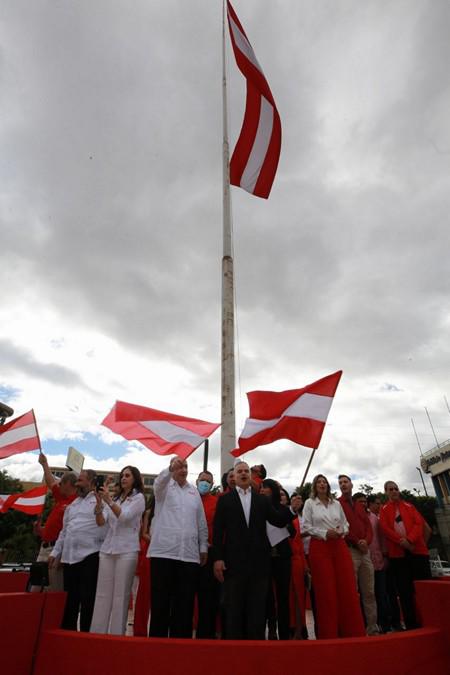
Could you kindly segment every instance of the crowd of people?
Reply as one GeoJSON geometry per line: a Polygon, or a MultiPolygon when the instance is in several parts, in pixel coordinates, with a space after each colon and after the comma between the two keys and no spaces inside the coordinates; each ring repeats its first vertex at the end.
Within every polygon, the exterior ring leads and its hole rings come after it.
{"type": "Polygon", "coordinates": [[[320,474],[313,479],[310,497],[304,503],[300,493],[290,494],[259,465],[252,467],[242,460],[222,476],[220,492],[214,489],[214,476],[208,471],[201,471],[194,485],[188,481],[188,463],[176,457],[155,479],[153,499],[146,505],[141,474],[135,466],[124,466],[113,492],[108,479],[102,486],[93,470],[82,470],[79,476],[67,471],[59,482],[51,474],[45,455],[38,457],[55,503],[41,532],[42,542],[38,560],[49,562],[49,589],[67,591],[62,627],[66,629],[125,635],[132,591],[137,576],[139,581],[134,594],[134,635],[155,637],[245,639],[308,639],[306,609],[309,596],[314,619],[314,632],[317,639],[362,636],[415,628],[419,625],[414,599],[414,581],[431,578],[427,544],[430,529],[414,506],[401,498],[398,486],[393,480],[385,482],[385,503],[377,496],[354,493],[351,478],[343,473],[338,478],[341,496],[333,496],[328,479],[320,474]]]}

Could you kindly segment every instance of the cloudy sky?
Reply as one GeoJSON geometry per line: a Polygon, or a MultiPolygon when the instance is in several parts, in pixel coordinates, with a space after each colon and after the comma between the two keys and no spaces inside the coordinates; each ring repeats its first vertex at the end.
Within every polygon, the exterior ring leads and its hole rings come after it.
{"type": "MultiPolygon", "coordinates": [[[[116,398],[211,421],[220,421],[221,117],[221,0],[2,0],[0,11],[0,284],[0,398],[19,414],[35,407],[44,448],[53,463],[63,463],[69,444],[86,454],[86,466],[119,468],[130,461],[146,471],[159,471],[167,462],[137,444],[127,443],[99,425],[116,398]]],[[[379,488],[387,477],[397,479],[403,488],[422,488],[417,468],[420,455],[410,421],[414,419],[423,451],[436,444],[423,407],[428,407],[439,443],[450,438],[450,414],[444,398],[450,399],[449,227],[450,164],[449,3],[445,0],[235,0],[234,6],[269,81],[282,119],[283,143],[278,174],[268,202],[232,188],[238,333],[237,432],[248,414],[245,392],[255,389],[281,390],[300,387],[341,368],[344,373],[311,474],[325,472],[335,486],[338,471],[352,474],[356,486],[363,482],[379,488]]],[[[310,451],[286,441],[249,453],[250,462],[265,462],[271,476],[292,487],[299,483],[310,451]]],[[[228,51],[230,141],[233,146],[240,129],[244,105],[245,85],[228,51]]],[[[35,453],[0,461],[0,467],[19,477],[41,477],[35,453]]],[[[211,468],[219,475],[219,435],[211,443],[211,468]]],[[[190,458],[191,477],[201,468],[201,450],[190,458]]]]}

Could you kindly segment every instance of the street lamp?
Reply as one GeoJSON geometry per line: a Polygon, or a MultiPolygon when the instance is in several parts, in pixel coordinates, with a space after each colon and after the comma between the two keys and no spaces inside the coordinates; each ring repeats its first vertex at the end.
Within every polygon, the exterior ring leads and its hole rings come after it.
{"type": "Polygon", "coordinates": [[[416,467],[420,475],[422,482],[424,490],[426,496],[428,496],[427,490],[425,484],[422,472],[420,468],[418,467],[416,467]]]}
{"type": "Polygon", "coordinates": [[[5,404],[1,402],[0,403],[0,425],[4,425],[6,418],[11,416],[14,414],[14,410],[5,404]]]}

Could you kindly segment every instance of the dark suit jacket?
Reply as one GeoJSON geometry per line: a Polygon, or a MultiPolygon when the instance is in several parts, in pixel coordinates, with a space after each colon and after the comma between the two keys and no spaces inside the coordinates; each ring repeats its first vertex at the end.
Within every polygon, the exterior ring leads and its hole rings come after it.
{"type": "Polygon", "coordinates": [[[234,489],[219,498],[213,525],[213,560],[224,560],[228,574],[253,571],[267,573],[270,563],[270,545],[266,531],[266,522],[279,527],[285,526],[297,516],[291,513],[289,509],[282,511],[275,510],[267,496],[252,493],[249,526],[247,524],[238,492],[234,489]]]}

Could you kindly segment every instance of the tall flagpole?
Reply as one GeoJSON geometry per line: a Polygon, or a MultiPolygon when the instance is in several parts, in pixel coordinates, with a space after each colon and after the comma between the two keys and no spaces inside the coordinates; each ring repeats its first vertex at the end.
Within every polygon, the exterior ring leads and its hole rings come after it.
{"type": "Polygon", "coordinates": [[[229,169],[229,153],[227,107],[226,66],[225,38],[226,26],[226,4],[224,0],[223,1],[222,59],[223,63],[222,84],[223,116],[223,246],[222,269],[222,332],[221,365],[221,474],[232,466],[232,457],[228,452],[236,447],[235,415],[235,371],[234,348],[234,281],[232,247],[231,212],[229,169]]]}

